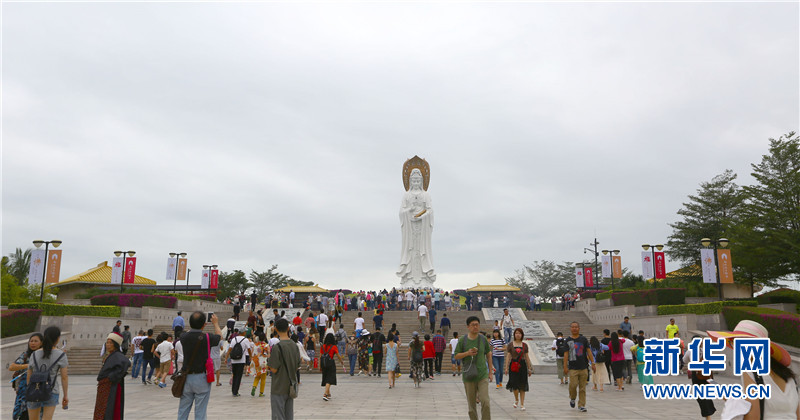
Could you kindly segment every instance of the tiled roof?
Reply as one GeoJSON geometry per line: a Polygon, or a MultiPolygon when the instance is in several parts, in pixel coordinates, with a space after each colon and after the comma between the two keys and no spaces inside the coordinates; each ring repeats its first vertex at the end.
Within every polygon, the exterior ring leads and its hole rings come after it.
{"type": "MultiPolygon", "coordinates": [[[[51,284],[51,286],[58,286],[75,282],[87,283],[110,284],[111,282],[112,267],[108,266],[108,261],[104,261],[93,268],[81,273],[62,280],[56,284],[51,284]]],[[[135,275],[134,284],[145,285],[156,285],[157,282],[138,275],[135,275]]]]}
{"type": "Polygon", "coordinates": [[[521,289],[517,287],[511,286],[506,284],[500,285],[482,285],[478,283],[477,285],[473,287],[465,290],[468,292],[484,292],[507,291],[520,291],[521,289]]]}

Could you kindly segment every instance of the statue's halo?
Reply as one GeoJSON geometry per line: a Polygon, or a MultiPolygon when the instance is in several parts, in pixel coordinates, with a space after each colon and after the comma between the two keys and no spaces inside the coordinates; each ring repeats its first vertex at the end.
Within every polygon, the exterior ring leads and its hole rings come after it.
{"type": "Polygon", "coordinates": [[[410,189],[410,178],[411,172],[415,169],[419,169],[423,177],[423,189],[427,192],[430,180],[430,167],[427,161],[416,155],[414,157],[407,160],[403,166],[403,181],[406,192],[410,189]]]}

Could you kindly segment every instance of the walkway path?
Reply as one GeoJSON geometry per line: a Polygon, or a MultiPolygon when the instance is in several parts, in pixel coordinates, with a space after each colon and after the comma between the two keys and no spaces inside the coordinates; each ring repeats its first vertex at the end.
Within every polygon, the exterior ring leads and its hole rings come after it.
{"type": "MultiPolygon", "coordinates": [[[[331,389],[334,397],[329,403],[321,400],[322,388],[318,385],[319,375],[304,376],[299,397],[295,404],[295,419],[321,418],[360,419],[383,418],[423,419],[440,418],[467,419],[467,410],[463,385],[458,377],[442,376],[431,382],[424,382],[420,389],[415,389],[406,374],[398,380],[396,389],[388,389],[387,378],[350,377],[338,374],[339,385],[331,389]],[[418,411],[409,411],[412,406],[418,411]]],[[[493,418],[502,419],[536,418],[543,419],[579,419],[602,418],[632,419],[667,418],[699,418],[699,410],[695,400],[644,400],[639,384],[627,385],[625,392],[593,392],[587,389],[588,413],[581,413],[568,407],[568,387],[559,385],[554,375],[533,375],[530,381],[532,392],[528,393],[526,413],[513,409],[513,395],[504,389],[496,391],[490,383],[493,418]]],[[[210,419],[227,419],[234,409],[239,419],[269,419],[269,397],[261,398],[249,396],[252,377],[243,377],[242,398],[233,398],[227,383],[229,376],[224,375],[224,386],[213,387],[208,413],[210,419]]],[[[144,386],[128,377],[126,391],[126,418],[143,419],[153,415],[165,418],[175,418],[179,401],[172,397],[169,390],[150,385],[144,386]]],[[[69,376],[70,406],[67,412],[58,407],[55,419],[91,419],[96,393],[96,377],[85,375],[69,376]]],[[[2,384],[3,417],[9,416],[13,404],[13,391],[9,384],[2,384]]],[[[685,377],[672,377],[659,383],[686,383],[685,377]]],[[[721,376],[719,382],[730,383],[735,379],[721,376]]],[[[717,403],[718,413],[722,407],[721,401],[717,403]]]]}

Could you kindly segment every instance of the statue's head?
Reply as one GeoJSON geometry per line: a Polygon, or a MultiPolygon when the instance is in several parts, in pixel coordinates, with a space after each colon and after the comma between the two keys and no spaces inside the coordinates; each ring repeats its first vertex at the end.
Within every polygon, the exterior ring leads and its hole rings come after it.
{"type": "Polygon", "coordinates": [[[420,170],[415,168],[412,171],[409,177],[410,181],[411,189],[421,190],[423,186],[423,178],[422,174],[420,170]]]}

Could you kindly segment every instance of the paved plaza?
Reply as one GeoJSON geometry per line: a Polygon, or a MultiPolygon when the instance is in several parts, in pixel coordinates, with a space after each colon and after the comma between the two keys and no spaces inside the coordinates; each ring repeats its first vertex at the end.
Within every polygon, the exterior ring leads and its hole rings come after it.
{"type": "MultiPolygon", "coordinates": [[[[405,375],[398,379],[396,388],[389,390],[386,378],[351,377],[347,375],[338,374],[339,385],[332,388],[333,399],[328,402],[323,401],[319,373],[301,376],[302,384],[299,397],[295,402],[295,419],[371,419],[375,418],[428,419],[446,418],[463,419],[468,417],[463,385],[458,377],[444,375],[423,383],[421,388],[415,389],[411,380],[405,375]]],[[[699,418],[699,409],[695,400],[645,400],[638,384],[627,385],[624,392],[609,391],[609,386],[604,393],[587,390],[587,414],[568,407],[568,387],[560,385],[555,375],[535,375],[530,378],[531,391],[527,395],[525,412],[513,409],[514,395],[505,389],[497,390],[490,384],[492,417],[496,419],[536,418],[541,419],[577,419],[600,418],[627,419],[684,418],[699,418]]],[[[208,413],[210,419],[228,419],[233,415],[238,419],[270,419],[269,395],[262,398],[249,396],[253,377],[244,377],[242,383],[242,397],[233,398],[227,383],[229,376],[224,376],[224,386],[213,386],[208,413]]],[[[173,418],[177,416],[178,399],[172,397],[169,388],[161,389],[153,385],[142,386],[140,381],[127,377],[125,416],[129,419],[173,418]]],[[[55,419],[90,419],[93,412],[96,390],[96,376],[81,375],[69,377],[70,406],[68,410],[57,409],[55,419]]],[[[10,418],[13,401],[13,391],[9,384],[2,384],[2,406],[3,418],[10,418]]],[[[657,383],[689,383],[685,376],[657,380],[657,383]]],[[[718,400],[715,404],[718,411],[714,418],[719,418],[723,402],[718,400]]],[[[717,380],[722,383],[732,383],[734,378],[722,377],[717,380]]]]}

